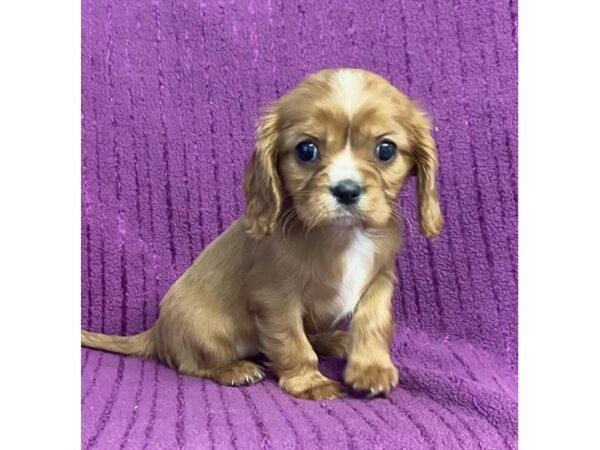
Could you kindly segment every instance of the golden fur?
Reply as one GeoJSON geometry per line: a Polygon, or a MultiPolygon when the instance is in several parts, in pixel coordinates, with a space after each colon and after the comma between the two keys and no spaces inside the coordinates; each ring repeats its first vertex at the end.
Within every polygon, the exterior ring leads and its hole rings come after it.
{"type": "Polygon", "coordinates": [[[151,329],[130,337],[110,336],[82,331],[82,345],[125,354],[158,359],[182,373],[207,378],[226,385],[252,384],[264,376],[262,368],[247,359],[260,352],[266,354],[283,390],[296,397],[318,400],[341,397],[342,386],[320,374],[317,365],[317,354],[348,357],[343,381],[355,390],[386,395],[398,382],[398,373],[391,360],[389,348],[393,327],[391,301],[394,282],[394,258],[401,241],[399,217],[394,205],[408,175],[416,175],[420,227],[424,236],[433,237],[441,231],[442,223],[435,180],[437,165],[435,146],[426,116],[406,97],[379,75],[356,69],[324,70],[308,77],[264,112],[257,128],[256,148],[247,167],[244,183],[246,213],[212,242],[170,289],[161,302],[159,318],[151,329]],[[360,177],[364,190],[355,208],[346,208],[336,203],[329,189],[334,171],[345,174],[348,170],[360,177]],[[309,139],[318,145],[320,153],[318,161],[302,162],[294,151],[299,142],[309,139]],[[396,157],[387,164],[374,158],[374,148],[383,137],[398,146],[396,157]],[[348,309],[353,315],[348,333],[334,329],[348,309]]]}

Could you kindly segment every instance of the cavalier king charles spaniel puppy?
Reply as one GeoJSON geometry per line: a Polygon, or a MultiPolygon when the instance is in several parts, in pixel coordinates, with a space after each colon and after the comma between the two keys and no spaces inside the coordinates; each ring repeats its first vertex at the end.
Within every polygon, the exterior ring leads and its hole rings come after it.
{"type": "Polygon", "coordinates": [[[408,176],[416,176],[418,211],[421,233],[430,238],[439,234],[443,224],[436,187],[437,156],[429,122],[423,112],[387,80],[371,72],[355,69],[332,69],[310,75],[264,111],[258,123],[255,150],[247,166],[243,188],[246,201],[245,214],[211,243],[167,292],[160,304],[160,314],[153,328],[133,336],[122,337],[82,331],[82,346],[147,358],[157,358],[183,374],[207,378],[224,385],[238,386],[256,383],[265,376],[262,367],[249,359],[260,353],[265,354],[282,390],[298,398],[317,400],[333,399],[345,395],[342,385],[319,372],[317,354],[348,358],[343,378],[346,385],[369,396],[386,395],[398,384],[398,372],[389,356],[392,333],[392,296],[395,280],[394,259],[401,242],[401,219],[395,204],[408,176]],[[337,330],[342,319],[352,315],[348,331],[337,330]]]}

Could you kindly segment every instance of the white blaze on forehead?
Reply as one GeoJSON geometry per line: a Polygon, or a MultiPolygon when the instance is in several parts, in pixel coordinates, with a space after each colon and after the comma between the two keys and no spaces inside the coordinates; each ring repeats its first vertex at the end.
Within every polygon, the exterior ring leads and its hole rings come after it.
{"type": "MultiPolygon", "coordinates": [[[[362,103],[364,92],[364,80],[363,73],[357,70],[347,69],[340,69],[335,74],[333,78],[332,85],[338,101],[350,119],[354,113],[355,113],[362,103]]],[[[334,185],[343,180],[351,180],[362,184],[362,178],[357,168],[356,162],[351,150],[350,138],[348,135],[348,140],[344,149],[333,161],[329,170],[329,176],[331,184],[334,185]]]]}
{"type": "Polygon", "coordinates": [[[349,118],[351,118],[354,113],[358,108],[363,98],[364,90],[364,79],[363,74],[359,71],[348,69],[341,69],[335,73],[333,80],[333,87],[335,90],[337,98],[341,106],[343,107],[349,118]]]}
{"type": "Polygon", "coordinates": [[[333,160],[329,169],[329,175],[330,183],[334,185],[344,180],[350,180],[360,184],[362,182],[362,178],[356,164],[356,161],[352,153],[349,140],[343,151],[333,160]]]}

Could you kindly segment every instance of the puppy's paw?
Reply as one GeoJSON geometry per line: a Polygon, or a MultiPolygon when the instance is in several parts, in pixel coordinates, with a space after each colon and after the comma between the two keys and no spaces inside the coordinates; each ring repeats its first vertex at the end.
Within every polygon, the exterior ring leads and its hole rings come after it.
{"type": "Polygon", "coordinates": [[[280,387],[285,391],[297,398],[317,401],[337,399],[345,396],[342,385],[335,381],[327,378],[319,373],[309,375],[304,375],[291,378],[280,379],[280,387]]]}
{"type": "Polygon", "coordinates": [[[258,365],[250,361],[239,361],[215,370],[210,377],[219,384],[231,386],[243,386],[252,385],[262,380],[265,376],[263,369],[258,365]]]}
{"type": "Polygon", "coordinates": [[[382,394],[387,396],[391,390],[397,386],[398,382],[398,371],[391,363],[385,364],[379,364],[375,363],[367,364],[359,364],[349,361],[344,373],[344,379],[345,383],[357,391],[367,392],[369,397],[374,397],[382,394]]]}
{"type": "Polygon", "coordinates": [[[341,384],[333,380],[329,380],[323,384],[312,387],[295,395],[297,398],[320,401],[325,400],[331,400],[344,397],[345,395],[342,389],[341,384]]]}

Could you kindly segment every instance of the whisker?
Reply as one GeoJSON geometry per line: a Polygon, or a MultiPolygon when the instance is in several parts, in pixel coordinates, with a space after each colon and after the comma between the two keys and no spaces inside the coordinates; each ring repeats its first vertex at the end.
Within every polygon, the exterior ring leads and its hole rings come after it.
{"type": "Polygon", "coordinates": [[[392,207],[392,212],[393,216],[397,218],[400,222],[407,225],[409,229],[414,230],[415,228],[415,224],[413,220],[408,217],[404,215],[403,211],[400,210],[397,205],[394,205],[393,209],[392,207]]]}
{"type": "Polygon", "coordinates": [[[289,209],[284,215],[285,218],[283,220],[282,227],[281,225],[282,231],[282,235],[285,243],[288,244],[286,231],[289,231],[287,227],[291,224],[294,224],[294,220],[297,216],[297,211],[294,209],[289,209]]]}

